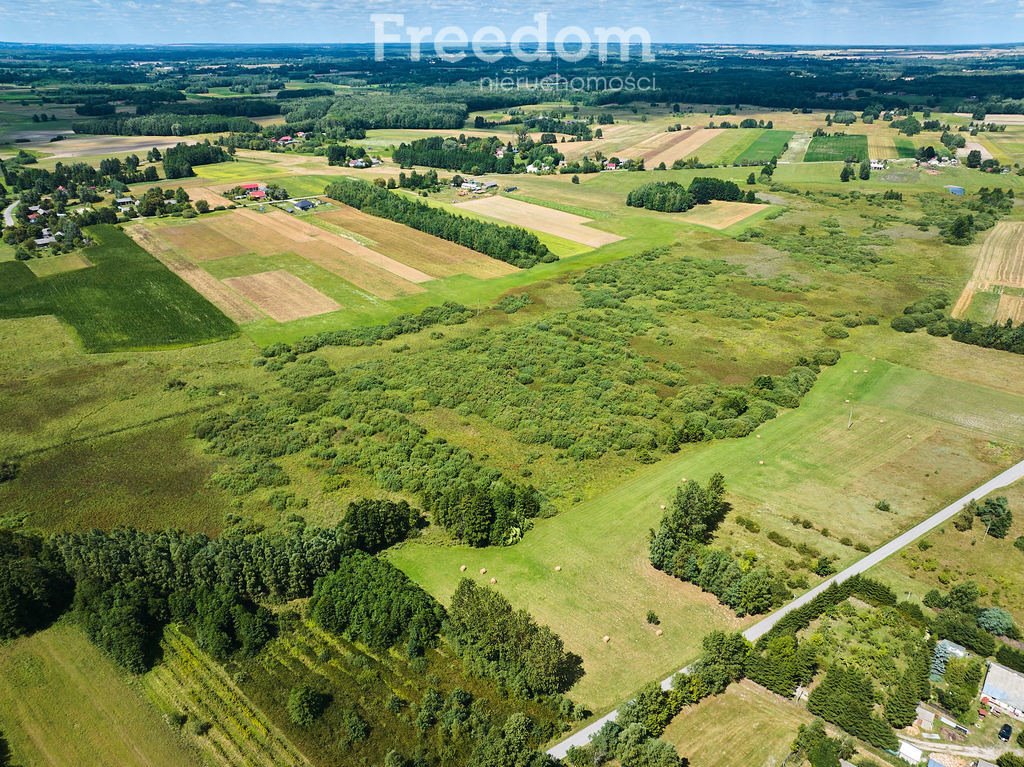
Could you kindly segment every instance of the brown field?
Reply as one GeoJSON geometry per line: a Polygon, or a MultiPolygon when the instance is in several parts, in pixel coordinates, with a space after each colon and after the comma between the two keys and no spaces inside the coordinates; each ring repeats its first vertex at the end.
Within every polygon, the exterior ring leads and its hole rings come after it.
{"type": "MultiPolygon", "coordinates": [[[[655,147],[643,153],[646,168],[652,169],[663,161],[669,168],[677,160],[686,158],[694,155],[698,149],[721,133],[722,129],[697,128],[693,130],[667,133],[668,141],[664,140],[655,147]]],[[[628,150],[625,156],[632,158],[628,150]]]]}
{"type": "Polygon", "coordinates": [[[591,247],[596,248],[625,239],[617,235],[586,226],[592,221],[584,217],[501,196],[492,196],[474,199],[457,205],[456,208],[464,208],[486,216],[519,226],[550,234],[591,247]]]}
{"type": "Polygon", "coordinates": [[[79,253],[71,253],[63,255],[46,257],[27,261],[26,265],[38,278],[44,278],[49,276],[91,267],[94,265],[79,253]]]}
{"type": "Polygon", "coordinates": [[[995,319],[996,323],[1003,323],[1008,319],[1013,321],[1014,326],[1018,326],[1024,323],[1024,296],[1003,293],[1000,297],[995,319]]]}
{"type": "Polygon", "coordinates": [[[419,284],[434,278],[430,275],[375,251],[351,239],[328,231],[276,209],[261,214],[249,209],[239,209],[223,215],[210,215],[186,225],[151,229],[151,238],[157,241],[165,252],[169,250],[198,262],[253,254],[263,256],[292,253],[343,278],[357,287],[383,299],[388,299],[423,291],[419,284]]]}
{"type": "Polygon", "coordinates": [[[235,291],[183,256],[179,255],[160,238],[160,233],[140,224],[125,226],[125,231],[141,246],[189,285],[217,307],[227,316],[239,324],[256,321],[265,318],[262,313],[235,291]]]}
{"type": "Polygon", "coordinates": [[[993,159],[993,154],[984,144],[979,141],[967,141],[966,145],[962,148],[957,150],[957,156],[961,158],[966,158],[970,152],[976,150],[980,152],[982,161],[986,160],[993,159]]]}
{"type": "Polygon", "coordinates": [[[46,151],[54,158],[72,158],[111,154],[137,153],[142,157],[144,153],[155,147],[162,151],[179,143],[197,143],[208,137],[219,135],[214,134],[184,137],[101,136],[79,135],[72,134],[58,144],[48,144],[46,151]]]}
{"type": "Polygon", "coordinates": [[[88,641],[80,629],[70,625],[58,625],[29,637],[21,638],[0,647],[0,676],[4,688],[0,700],[0,728],[11,744],[15,764],[38,767],[194,767],[202,761],[164,721],[138,690],[136,681],[122,671],[88,641]]]}
{"type": "Polygon", "coordinates": [[[187,191],[192,201],[205,200],[211,207],[224,206],[234,204],[233,201],[221,193],[234,186],[234,185],[223,188],[220,192],[213,188],[200,186],[193,187],[189,187],[187,191]]]}
{"type": "Polygon", "coordinates": [[[445,277],[457,274],[465,274],[481,279],[487,279],[519,271],[516,267],[486,256],[475,251],[390,221],[365,214],[353,208],[340,204],[319,216],[323,221],[339,227],[370,242],[375,250],[392,255],[399,261],[436,277],[445,277]]]}
{"type": "Polygon", "coordinates": [[[677,216],[678,220],[688,223],[704,226],[718,230],[722,230],[741,222],[753,215],[771,206],[758,203],[732,202],[715,200],[706,205],[698,205],[688,211],[677,216]]]}
{"type": "Polygon", "coordinates": [[[985,122],[1001,125],[1016,126],[1024,126],[1024,115],[1016,114],[987,114],[985,118],[985,122]]]}
{"type": "Polygon", "coordinates": [[[341,306],[332,299],[304,282],[284,269],[239,277],[225,279],[224,283],[255,304],[277,322],[286,322],[340,310],[341,306]]]}
{"type": "MultiPolygon", "coordinates": [[[[951,312],[954,317],[963,317],[969,309],[975,293],[987,290],[994,286],[1002,286],[1016,288],[1024,287],[1024,222],[999,222],[987,235],[981,247],[973,273],[951,312]]],[[[1000,301],[1000,309],[1004,305],[1000,301]]]]}

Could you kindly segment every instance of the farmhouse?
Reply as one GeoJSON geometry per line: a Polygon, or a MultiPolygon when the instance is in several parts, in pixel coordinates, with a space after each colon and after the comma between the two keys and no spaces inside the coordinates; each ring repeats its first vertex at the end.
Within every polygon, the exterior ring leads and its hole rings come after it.
{"type": "Polygon", "coordinates": [[[315,207],[315,203],[309,200],[304,199],[299,201],[294,204],[296,208],[302,211],[309,211],[315,207]]]}
{"type": "Polygon", "coordinates": [[[1024,720],[1024,675],[996,663],[989,663],[988,670],[982,692],[982,702],[988,702],[992,708],[1003,712],[1015,718],[1024,720]]]}
{"type": "Polygon", "coordinates": [[[236,201],[248,198],[258,200],[266,199],[267,195],[267,186],[265,183],[253,182],[239,184],[238,189],[243,193],[235,197],[236,201]]]}

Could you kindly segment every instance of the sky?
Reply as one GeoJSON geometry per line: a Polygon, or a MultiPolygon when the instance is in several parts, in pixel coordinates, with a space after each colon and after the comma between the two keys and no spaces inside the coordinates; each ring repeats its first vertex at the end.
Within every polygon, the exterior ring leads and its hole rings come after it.
{"type": "Polygon", "coordinates": [[[1024,0],[849,0],[840,3],[833,0],[562,0],[558,3],[463,0],[155,0],[0,0],[0,40],[7,42],[128,44],[179,43],[347,43],[375,41],[371,14],[403,14],[404,25],[389,25],[385,31],[401,34],[406,26],[432,27],[428,42],[444,25],[459,25],[470,38],[484,26],[497,25],[508,39],[522,25],[533,25],[535,13],[548,13],[549,41],[563,27],[576,26],[595,37],[597,26],[644,27],[654,42],[825,45],[934,45],[1024,42],[1024,0]]]}

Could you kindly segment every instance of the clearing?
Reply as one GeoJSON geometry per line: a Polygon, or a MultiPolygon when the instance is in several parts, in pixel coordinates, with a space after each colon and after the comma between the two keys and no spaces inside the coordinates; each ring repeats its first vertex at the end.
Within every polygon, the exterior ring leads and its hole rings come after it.
{"type": "Polygon", "coordinates": [[[479,198],[457,204],[454,210],[465,209],[510,224],[543,232],[594,248],[598,248],[625,239],[617,235],[590,227],[592,220],[581,216],[502,196],[492,196],[479,198]]]}
{"type": "Polygon", "coordinates": [[[269,316],[279,322],[286,322],[340,310],[341,306],[332,299],[304,282],[299,278],[284,270],[274,271],[226,279],[224,283],[255,304],[269,316]]]}
{"type": "Polygon", "coordinates": [[[57,274],[75,271],[93,266],[81,253],[75,252],[57,256],[49,256],[32,260],[25,262],[29,269],[39,278],[45,278],[57,274]]]}
{"type": "Polygon", "coordinates": [[[678,215],[677,219],[686,223],[704,226],[717,230],[724,230],[770,208],[768,204],[721,201],[716,200],[704,205],[698,205],[686,212],[678,215]]]}
{"type": "Polygon", "coordinates": [[[704,700],[695,706],[685,707],[669,726],[661,738],[675,745],[694,767],[774,767],[785,763],[800,726],[814,720],[804,706],[774,694],[748,680],[729,686],[725,693],[704,700]],[[741,729],[743,737],[736,737],[741,729]]]}
{"type": "Polygon", "coordinates": [[[982,243],[972,276],[957,301],[952,311],[954,317],[964,317],[969,309],[975,294],[987,291],[996,286],[1012,288],[1024,288],[1024,222],[1010,222],[1004,221],[996,224],[982,243]]]}
{"type": "Polygon", "coordinates": [[[201,763],[197,755],[174,733],[143,697],[132,680],[92,645],[77,626],[58,625],[29,637],[18,639],[0,648],[0,673],[6,692],[0,699],[0,727],[10,742],[16,764],[61,767],[165,767],[169,765],[194,766],[201,763]]]}

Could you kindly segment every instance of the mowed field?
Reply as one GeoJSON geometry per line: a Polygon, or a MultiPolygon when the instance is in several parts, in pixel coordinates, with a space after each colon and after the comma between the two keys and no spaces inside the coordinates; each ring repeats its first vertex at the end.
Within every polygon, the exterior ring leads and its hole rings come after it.
{"type": "Polygon", "coordinates": [[[725,693],[701,701],[698,705],[687,707],[672,722],[661,738],[675,745],[678,751],[687,758],[690,767],[779,767],[785,763],[800,725],[810,723],[813,719],[804,706],[782,698],[749,681],[745,680],[729,687],[725,693]]]}
{"type": "Polygon", "coordinates": [[[226,279],[225,284],[252,302],[273,319],[279,322],[286,322],[339,310],[341,305],[285,270],[277,270],[268,272],[226,279]]]}
{"type": "Polygon", "coordinates": [[[456,210],[465,209],[500,221],[554,235],[593,248],[597,248],[622,240],[621,236],[590,227],[591,220],[574,214],[498,195],[478,198],[457,204],[456,210]]]}
{"type": "Polygon", "coordinates": [[[0,678],[4,687],[0,700],[0,728],[11,744],[15,764],[34,767],[197,767],[203,762],[168,726],[125,673],[116,668],[76,627],[59,625],[0,647],[0,678]]]}
{"type": "Polygon", "coordinates": [[[629,159],[643,158],[648,169],[654,169],[662,162],[670,168],[676,160],[688,158],[695,155],[699,149],[722,132],[721,129],[698,128],[689,130],[659,134],[624,151],[624,156],[629,159]]]}
{"type": "Polygon", "coordinates": [[[715,200],[705,205],[698,205],[683,213],[676,216],[678,220],[718,230],[723,230],[742,222],[757,214],[770,209],[771,205],[755,203],[733,202],[715,200]]]}
{"type": "MultiPolygon", "coordinates": [[[[973,274],[958,299],[952,311],[954,317],[964,317],[968,311],[976,293],[987,291],[995,286],[1014,288],[1024,288],[1024,222],[1012,222],[1004,221],[996,224],[986,236],[980,247],[973,274]]],[[[1011,303],[1015,307],[1017,302],[1011,300],[1006,307],[1009,312],[1011,303]]]]}
{"type": "Polygon", "coordinates": [[[804,158],[804,162],[820,162],[843,161],[854,158],[859,162],[869,159],[869,145],[867,136],[854,134],[840,135],[814,136],[811,141],[804,158]]]}
{"type": "Polygon", "coordinates": [[[609,708],[647,681],[665,677],[697,656],[701,637],[710,630],[740,626],[731,612],[697,589],[653,570],[647,560],[647,532],[656,526],[674,490],[685,478],[703,481],[716,471],[724,472],[733,512],[756,520],[764,532],[756,537],[728,519],[718,534],[723,545],[759,551],[770,562],[780,564],[792,554],[766,541],[770,529],[837,557],[840,567],[862,556],[857,550],[817,531],[826,527],[874,548],[1012,463],[1024,443],[1024,397],[848,353],[835,368],[826,369],[799,409],[785,413],[747,438],[690,446],[652,466],[639,469],[609,492],[537,523],[521,545],[506,549],[480,550],[430,545],[430,538],[406,544],[391,559],[443,601],[454,591],[464,564],[473,575],[483,567],[516,605],[527,606],[540,621],[550,624],[583,659],[588,673],[571,694],[599,711],[609,708]],[[664,635],[658,638],[644,620],[648,609],[659,614],[664,635]],[[816,529],[806,530],[788,522],[794,512],[813,520],[816,529]],[[895,513],[880,513],[873,505],[882,498],[889,500],[895,513]]]}

